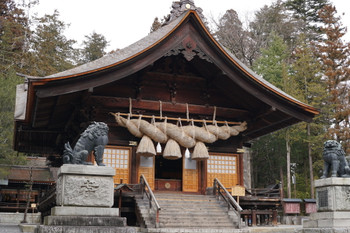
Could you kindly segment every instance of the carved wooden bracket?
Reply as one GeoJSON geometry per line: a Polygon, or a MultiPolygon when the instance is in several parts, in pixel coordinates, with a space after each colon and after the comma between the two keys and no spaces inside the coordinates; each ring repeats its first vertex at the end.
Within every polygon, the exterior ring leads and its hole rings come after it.
{"type": "Polygon", "coordinates": [[[178,45],[165,54],[165,56],[179,55],[180,53],[184,55],[184,56],[187,61],[191,61],[196,55],[201,59],[205,60],[208,62],[213,63],[213,62],[197,45],[196,41],[195,41],[189,36],[183,40],[181,44],[178,45]]]}

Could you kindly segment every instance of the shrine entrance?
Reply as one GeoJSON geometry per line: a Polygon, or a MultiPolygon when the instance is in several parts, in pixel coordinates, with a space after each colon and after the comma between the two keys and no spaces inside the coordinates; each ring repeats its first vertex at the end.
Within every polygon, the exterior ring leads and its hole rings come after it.
{"type": "Polygon", "coordinates": [[[155,190],[162,191],[182,191],[182,176],[183,164],[182,159],[171,160],[167,159],[160,155],[159,155],[155,157],[155,190]]]}

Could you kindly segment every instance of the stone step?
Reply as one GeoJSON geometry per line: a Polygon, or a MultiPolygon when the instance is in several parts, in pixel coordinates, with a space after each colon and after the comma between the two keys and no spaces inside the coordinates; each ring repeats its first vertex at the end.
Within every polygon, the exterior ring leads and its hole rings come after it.
{"type": "Polygon", "coordinates": [[[230,229],[210,228],[200,228],[197,227],[193,228],[155,228],[143,229],[142,232],[163,233],[248,233],[249,231],[250,230],[234,229],[230,229]]]}
{"type": "Polygon", "coordinates": [[[38,233],[59,232],[80,233],[84,232],[85,233],[99,233],[103,232],[114,233],[135,233],[139,232],[137,228],[133,227],[113,227],[93,226],[52,226],[40,225],[37,230],[38,233]]]}
{"type": "Polygon", "coordinates": [[[187,215],[185,216],[181,214],[161,214],[160,213],[159,218],[164,219],[175,219],[182,220],[187,219],[200,220],[207,221],[216,220],[227,219],[225,220],[231,219],[227,216],[229,215],[218,215],[214,216],[206,215],[187,215]]]}
{"type": "Polygon", "coordinates": [[[124,217],[111,217],[99,216],[95,217],[91,216],[46,216],[44,220],[44,224],[46,225],[65,226],[107,226],[122,227],[126,226],[126,218],[124,217]]]}
{"type": "Polygon", "coordinates": [[[203,200],[214,200],[217,198],[213,196],[197,195],[163,195],[155,195],[156,199],[163,200],[179,200],[183,199],[188,200],[196,200],[194,201],[203,200]]]}
{"type": "MultiPolygon", "coordinates": [[[[201,232],[193,230],[203,229],[205,230],[214,228],[223,230],[234,229],[236,225],[230,217],[227,210],[227,206],[224,205],[213,196],[195,195],[181,194],[157,193],[156,198],[161,208],[159,215],[159,227],[162,229],[172,229],[171,232],[186,232],[188,231],[173,231],[173,229],[190,230],[189,232],[201,232]]],[[[149,203],[146,198],[142,199],[140,195],[137,200],[138,209],[143,217],[146,227],[150,228],[155,222],[155,212],[149,213],[149,203]]],[[[164,231],[154,231],[157,232],[167,232],[166,230],[164,231]]],[[[205,231],[208,232],[216,232],[216,231],[205,231]]],[[[217,231],[222,233],[224,231],[217,231]]]]}
{"type": "Polygon", "coordinates": [[[159,213],[161,214],[159,215],[172,215],[170,216],[178,215],[179,213],[184,216],[204,216],[202,217],[208,216],[212,216],[214,217],[219,216],[228,215],[228,213],[224,211],[216,210],[215,211],[211,210],[202,210],[194,211],[189,210],[173,209],[169,210],[161,209],[159,213]]]}
{"type": "Polygon", "coordinates": [[[232,225],[228,225],[230,224],[220,226],[205,224],[198,227],[198,225],[194,224],[185,225],[181,224],[181,226],[177,225],[164,224],[159,224],[159,228],[176,228],[174,229],[181,227],[183,229],[194,229],[192,230],[199,229],[206,229],[210,228],[223,229],[234,229],[236,228],[232,225]]]}
{"type": "Polygon", "coordinates": [[[160,220],[159,225],[161,227],[167,227],[165,228],[172,227],[185,227],[183,228],[190,227],[208,227],[229,228],[234,228],[234,224],[231,222],[226,221],[222,222],[216,221],[205,222],[199,221],[192,221],[186,220],[188,221],[183,221],[180,223],[177,221],[173,222],[169,222],[160,220]]]}
{"type": "Polygon", "coordinates": [[[197,197],[199,198],[193,197],[184,197],[186,196],[178,197],[162,197],[156,196],[156,198],[158,202],[163,201],[191,201],[195,202],[212,201],[216,201],[217,199],[213,197],[197,197]]]}
{"type": "Polygon", "coordinates": [[[190,225],[194,224],[198,226],[207,225],[212,225],[210,226],[216,225],[214,226],[218,225],[219,226],[228,224],[231,226],[233,226],[233,224],[232,220],[227,217],[224,216],[219,218],[195,218],[191,217],[187,218],[175,217],[164,217],[160,216],[159,219],[160,223],[165,224],[174,224],[179,225],[179,224],[183,226],[184,225],[190,225]]]}
{"type": "MultiPolygon", "coordinates": [[[[189,206],[181,206],[172,205],[168,206],[161,206],[161,212],[177,212],[181,211],[181,213],[206,213],[210,214],[211,213],[215,213],[222,212],[227,213],[227,208],[219,206],[199,206],[195,207],[189,206]]],[[[149,210],[149,206],[147,205],[139,205],[139,209],[142,211],[145,210],[149,210]]]]}
{"type": "Polygon", "coordinates": [[[158,202],[161,208],[166,207],[171,207],[186,208],[184,207],[196,209],[197,208],[215,208],[219,207],[219,208],[223,207],[219,204],[221,203],[209,202],[195,203],[191,202],[185,203],[184,202],[180,203],[171,202],[167,202],[161,203],[163,202],[158,202]]]}
{"type": "MultiPolygon", "coordinates": [[[[188,206],[195,207],[200,206],[198,207],[205,206],[209,206],[207,207],[214,206],[222,206],[221,202],[213,202],[215,201],[207,202],[198,202],[176,201],[169,201],[165,202],[159,201],[158,202],[161,207],[168,206],[177,206],[181,207],[188,206]]],[[[149,202],[147,201],[137,201],[137,203],[142,205],[149,206],[149,202]]],[[[153,202],[152,204],[154,204],[153,202]]]]}

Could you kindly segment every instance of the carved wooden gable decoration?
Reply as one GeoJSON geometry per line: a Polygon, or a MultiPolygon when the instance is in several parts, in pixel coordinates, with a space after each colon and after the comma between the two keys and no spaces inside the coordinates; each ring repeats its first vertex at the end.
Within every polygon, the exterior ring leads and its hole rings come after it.
{"type": "MultiPolygon", "coordinates": [[[[279,90],[254,73],[217,42],[207,29],[201,17],[201,12],[189,0],[187,5],[175,6],[168,22],[156,31],[128,47],[89,63],[60,73],[41,78],[37,77],[27,77],[28,83],[18,87],[17,96],[18,101],[16,107],[15,147],[16,151],[47,153],[60,152],[63,142],[75,140],[70,135],[78,135],[90,121],[103,121],[112,126],[115,125],[114,117],[108,112],[129,112],[131,106],[136,114],[160,115],[160,105],[165,116],[186,118],[186,111],[195,119],[211,120],[215,109],[216,119],[222,121],[247,122],[248,127],[240,136],[238,145],[257,137],[302,121],[310,122],[318,111],[279,90]]],[[[117,129],[125,134],[127,130],[117,129]]]]}

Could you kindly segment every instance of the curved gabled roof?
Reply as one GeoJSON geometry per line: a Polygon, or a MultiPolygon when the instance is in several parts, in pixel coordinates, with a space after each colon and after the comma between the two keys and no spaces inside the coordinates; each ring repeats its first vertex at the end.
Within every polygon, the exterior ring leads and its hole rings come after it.
{"type": "Polygon", "coordinates": [[[44,77],[38,79],[44,80],[61,79],[74,77],[84,75],[117,66],[137,56],[150,49],[154,46],[159,43],[165,38],[186,18],[186,14],[185,14],[171,22],[171,23],[162,27],[136,42],[124,48],[112,53],[106,55],[96,60],[82,65],[59,73],[54,74],[44,77]]]}
{"type": "Polygon", "coordinates": [[[119,66],[144,53],[161,43],[185,21],[191,16],[195,16],[195,18],[201,26],[206,35],[228,59],[238,68],[250,79],[268,90],[289,101],[301,107],[305,110],[313,114],[318,114],[318,111],[314,108],[298,100],[279,89],[255,73],[240,61],[214,38],[204,24],[196,12],[197,11],[189,10],[180,16],[161,28],[129,46],[96,60],[74,68],[44,77],[29,78],[32,83],[40,82],[40,85],[52,81],[57,81],[62,79],[66,79],[85,76],[119,66]]]}
{"type": "MultiPolygon", "coordinates": [[[[72,106],[68,107],[65,101],[69,101],[70,96],[61,98],[61,102],[55,97],[61,97],[67,94],[73,95],[74,98],[80,98],[82,91],[88,90],[114,82],[123,78],[129,77],[167,56],[185,52],[191,53],[196,52],[194,56],[198,56],[204,65],[212,63],[215,70],[224,75],[223,84],[218,84],[219,88],[225,88],[226,93],[233,101],[245,101],[242,96],[234,94],[230,88],[234,88],[242,94],[249,96],[250,100],[245,104],[242,110],[248,113],[251,121],[245,136],[245,141],[302,121],[311,121],[314,116],[319,113],[316,109],[292,97],[274,86],[255,73],[241,62],[218,42],[210,33],[196,11],[188,10],[159,29],[133,44],[125,48],[94,61],[62,72],[43,77],[28,77],[28,88],[24,88],[22,95],[27,97],[27,102],[20,105],[26,105],[26,110],[17,120],[15,139],[16,143],[24,132],[20,130],[20,122],[31,128],[50,129],[50,122],[56,122],[56,129],[62,129],[62,124],[66,124],[64,119],[56,120],[60,117],[53,118],[57,112],[63,112],[72,111],[72,106]],[[187,45],[188,40],[191,44],[187,45]]],[[[42,140],[55,141],[60,131],[52,132],[48,129],[42,140]]],[[[37,131],[40,137],[44,134],[37,131]]]]}

